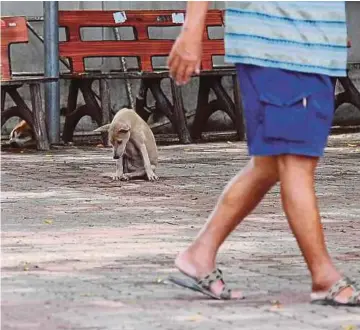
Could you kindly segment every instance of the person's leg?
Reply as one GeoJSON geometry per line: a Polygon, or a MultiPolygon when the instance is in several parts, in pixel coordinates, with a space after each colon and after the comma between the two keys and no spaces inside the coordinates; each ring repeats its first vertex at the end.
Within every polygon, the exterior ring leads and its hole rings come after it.
{"type": "MultiPolygon", "coordinates": [[[[224,190],[213,212],[193,243],[184,251],[178,255],[175,262],[176,266],[183,272],[194,278],[200,278],[208,274],[215,269],[216,255],[219,248],[227,237],[235,228],[258,204],[266,193],[275,185],[278,180],[276,157],[253,157],[246,167],[237,175],[232,179],[224,190]]],[[[222,290],[222,282],[217,282],[210,289],[217,294],[222,290]]]]}
{"type": "MultiPolygon", "coordinates": [[[[318,162],[318,158],[292,155],[284,155],[277,158],[278,164],[278,171],[281,189],[281,196],[284,210],[288,219],[291,228],[296,238],[309,269],[312,279],[312,292],[319,292],[328,290],[333,284],[343,277],[334,266],[327,250],[315,193],[314,180],[315,170],[318,162]]],[[[347,297],[351,295],[352,289],[345,289],[336,297],[340,301],[345,302],[347,297]]]]}

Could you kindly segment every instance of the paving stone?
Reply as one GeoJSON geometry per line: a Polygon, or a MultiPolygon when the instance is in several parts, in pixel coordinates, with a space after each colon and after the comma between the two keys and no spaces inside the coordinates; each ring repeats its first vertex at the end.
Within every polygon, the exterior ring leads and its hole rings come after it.
{"type": "MultiPolygon", "coordinates": [[[[281,208],[279,186],[273,189],[255,211],[231,236],[221,249],[218,261],[230,285],[243,290],[247,298],[240,301],[212,301],[198,293],[180,288],[166,281],[167,276],[176,272],[173,263],[176,254],[192,241],[203,224],[226,183],[248,160],[245,144],[241,142],[227,143],[216,142],[210,144],[160,146],[159,182],[112,182],[109,177],[114,170],[110,149],[86,147],[59,148],[44,154],[31,150],[20,153],[2,152],[2,265],[2,329],[50,330],[65,329],[77,330],[228,329],[265,330],[280,329],[329,330],[360,329],[360,309],[324,307],[309,304],[310,278],[294,238],[291,233],[281,208]]],[[[325,158],[320,161],[316,184],[328,246],[336,264],[350,277],[360,280],[360,225],[359,221],[360,211],[360,134],[331,136],[325,158]]]]}

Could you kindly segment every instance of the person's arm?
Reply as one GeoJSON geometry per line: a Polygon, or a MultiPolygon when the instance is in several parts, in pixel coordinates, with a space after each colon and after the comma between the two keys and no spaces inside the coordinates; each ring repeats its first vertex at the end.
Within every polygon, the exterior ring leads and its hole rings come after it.
{"type": "Polygon", "coordinates": [[[201,36],[204,29],[205,20],[208,8],[208,1],[188,1],[187,5],[185,21],[183,25],[183,31],[188,32],[192,32],[196,34],[196,36],[200,35],[201,36]],[[198,32],[201,31],[201,33],[198,32]]]}
{"type": "Polygon", "coordinates": [[[188,1],[187,5],[185,22],[184,22],[182,30],[179,36],[173,46],[168,60],[168,64],[170,72],[170,76],[180,85],[187,83],[194,72],[199,72],[200,68],[202,48],[202,41],[206,16],[208,8],[208,1],[188,1]]]}

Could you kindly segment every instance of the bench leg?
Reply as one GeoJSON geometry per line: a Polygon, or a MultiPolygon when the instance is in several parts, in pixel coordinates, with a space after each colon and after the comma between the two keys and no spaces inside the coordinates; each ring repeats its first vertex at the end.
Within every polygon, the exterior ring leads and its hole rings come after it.
{"type": "Polygon", "coordinates": [[[148,86],[146,84],[142,78],[140,85],[138,93],[136,97],[135,105],[135,109],[134,109],[139,116],[145,121],[147,122],[151,114],[151,112],[147,107],[146,97],[147,97],[148,86]]]}
{"type": "Polygon", "coordinates": [[[198,100],[195,117],[191,133],[193,138],[197,139],[201,138],[201,134],[210,116],[217,110],[221,110],[227,113],[233,122],[239,138],[240,140],[244,140],[244,127],[242,106],[239,86],[237,82],[236,76],[233,76],[234,92],[234,103],[221,83],[222,77],[200,77],[198,100]],[[210,89],[212,89],[216,95],[216,99],[209,102],[210,89]]]}
{"type": "Polygon", "coordinates": [[[7,90],[6,91],[10,96],[16,105],[16,107],[12,107],[9,109],[4,110],[2,113],[2,120],[6,120],[5,121],[11,117],[16,116],[20,117],[24,120],[34,129],[34,116],[32,112],[24,101],[20,95],[17,90],[18,87],[9,87],[5,89],[7,90]]]}
{"type": "Polygon", "coordinates": [[[30,87],[31,99],[32,107],[32,111],[34,118],[34,122],[35,134],[37,141],[37,148],[40,150],[49,150],[50,148],[47,131],[46,126],[46,120],[45,113],[44,109],[42,105],[41,93],[40,84],[31,84],[30,87]]]}
{"type": "Polygon", "coordinates": [[[191,136],[195,139],[201,139],[201,135],[205,125],[210,115],[209,114],[210,109],[209,106],[209,99],[210,87],[207,81],[207,77],[199,77],[199,87],[197,104],[194,121],[192,127],[191,132],[191,136]]]}
{"type": "Polygon", "coordinates": [[[96,121],[100,127],[102,122],[101,115],[101,109],[91,88],[93,81],[92,79],[86,79],[81,82],[80,89],[83,95],[84,100],[86,105],[88,109],[88,115],[92,117],[92,119],[96,121]]]}
{"type": "Polygon", "coordinates": [[[79,89],[79,84],[77,80],[75,79],[74,79],[70,81],[68,98],[67,105],[67,110],[66,115],[67,115],[75,111],[77,106],[77,102],[79,89]]]}
{"type": "Polygon", "coordinates": [[[1,89],[1,111],[4,111],[5,109],[6,92],[6,90],[3,86],[1,89]]]}
{"type": "MultiPolygon", "coordinates": [[[[102,116],[102,125],[104,125],[110,123],[111,119],[110,117],[111,111],[110,91],[107,80],[105,79],[100,79],[100,96],[101,100],[102,116]]],[[[109,133],[106,132],[102,133],[102,137],[103,145],[105,146],[109,146],[108,134],[109,133]]]]}
{"type": "Polygon", "coordinates": [[[160,85],[161,81],[161,78],[157,78],[155,79],[147,79],[143,82],[147,85],[145,86],[150,90],[161,113],[162,113],[169,119],[175,130],[176,131],[178,131],[177,127],[177,123],[175,120],[173,113],[173,107],[171,103],[162,90],[160,85]]]}
{"type": "Polygon", "coordinates": [[[338,79],[343,87],[344,88],[344,92],[338,94],[335,99],[335,109],[337,109],[341,104],[345,103],[349,103],[353,105],[358,108],[359,112],[360,110],[360,93],[355,86],[349,77],[341,77],[343,78],[338,78],[338,79]]]}
{"type": "Polygon", "coordinates": [[[192,142],[190,134],[187,126],[185,112],[184,114],[184,109],[182,96],[181,89],[180,87],[175,85],[175,83],[171,78],[170,82],[171,84],[171,88],[173,99],[174,104],[173,107],[173,113],[175,121],[177,124],[176,126],[180,142],[184,144],[189,144],[192,142]]]}
{"type": "Polygon", "coordinates": [[[226,112],[229,115],[233,122],[238,135],[239,140],[244,140],[244,127],[242,109],[240,95],[240,90],[235,76],[235,80],[233,77],[234,89],[234,103],[230,97],[221,83],[221,78],[215,79],[212,84],[212,88],[214,91],[218,99],[222,105],[222,110],[226,112]]]}
{"type": "MultiPolygon", "coordinates": [[[[85,104],[78,107],[73,111],[69,113],[66,117],[63,132],[63,139],[65,143],[71,142],[73,139],[73,135],[76,127],[81,118],[88,115],[97,122],[98,126],[101,126],[102,122],[101,113],[101,109],[96,99],[92,90],[91,91],[92,80],[87,79],[76,82],[78,88],[82,92],[85,104]]],[[[75,86],[74,89],[75,94],[75,86]]]]}
{"type": "Polygon", "coordinates": [[[235,125],[236,116],[235,115],[235,107],[234,103],[222,85],[221,81],[221,77],[217,77],[211,80],[211,87],[215,94],[219,103],[220,105],[221,103],[221,110],[227,113],[235,125]]]}
{"type": "Polygon", "coordinates": [[[233,76],[232,76],[234,92],[234,96],[235,110],[234,108],[235,114],[235,124],[237,131],[240,142],[245,140],[245,134],[244,115],[242,103],[241,94],[239,83],[236,75],[233,76]]]}

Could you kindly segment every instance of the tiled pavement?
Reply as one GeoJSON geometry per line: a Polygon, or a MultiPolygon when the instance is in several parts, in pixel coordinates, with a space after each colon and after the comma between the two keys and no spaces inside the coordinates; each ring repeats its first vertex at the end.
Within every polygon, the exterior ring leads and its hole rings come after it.
{"type": "MultiPolygon", "coordinates": [[[[245,144],[238,142],[213,143],[185,146],[173,145],[160,147],[159,182],[153,183],[139,181],[127,183],[112,182],[109,177],[114,169],[110,149],[83,147],[62,148],[46,153],[27,151],[20,153],[2,152],[2,311],[1,330],[42,330],[65,329],[79,330],[162,329],[287,329],[327,329],[360,330],[360,309],[313,306],[308,303],[310,286],[308,274],[293,237],[290,232],[279,202],[279,188],[275,187],[256,210],[229,239],[222,248],[219,261],[229,283],[244,290],[248,298],[242,301],[211,301],[196,293],[180,289],[166,282],[166,275],[175,272],[173,261],[176,254],[194,238],[225,184],[248,161],[245,144]]],[[[317,189],[328,245],[337,265],[349,276],[360,281],[360,134],[332,136],[326,156],[319,166],[317,177],[317,189]]]]}

